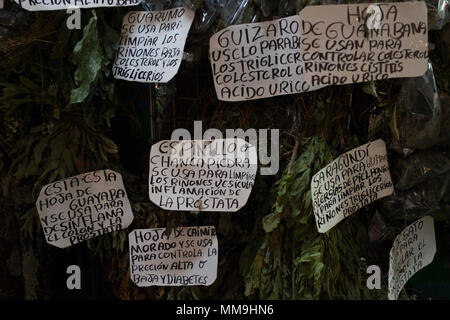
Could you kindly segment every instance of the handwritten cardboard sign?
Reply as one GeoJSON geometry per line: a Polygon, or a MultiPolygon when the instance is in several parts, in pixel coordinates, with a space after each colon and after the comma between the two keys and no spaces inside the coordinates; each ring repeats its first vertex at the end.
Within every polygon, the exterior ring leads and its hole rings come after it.
{"type": "Polygon", "coordinates": [[[172,286],[211,285],[215,280],[217,276],[218,254],[218,243],[215,228],[211,226],[196,226],[192,227],[175,228],[168,236],[165,228],[145,229],[137,229],[129,234],[130,272],[132,281],[139,287],[156,286],[172,286]]]}
{"type": "Polygon", "coordinates": [[[412,2],[365,4],[331,5],[319,6],[307,6],[300,12],[302,45],[302,60],[304,64],[303,79],[313,86],[320,85],[324,86],[363,82],[392,78],[414,77],[423,75],[427,69],[428,51],[427,13],[425,1],[412,2]]]}
{"type": "Polygon", "coordinates": [[[314,175],[311,182],[311,191],[315,218],[317,227],[319,232],[323,233],[329,230],[346,217],[350,215],[362,207],[367,205],[378,199],[392,194],[394,188],[391,180],[388,163],[386,147],[384,141],[380,139],[361,146],[343,154],[314,175]]]}
{"type": "Polygon", "coordinates": [[[31,11],[45,11],[66,9],[75,8],[85,8],[108,7],[115,7],[134,6],[138,5],[142,1],[138,0],[15,0],[15,2],[25,9],[31,11]]]}
{"type": "Polygon", "coordinates": [[[301,57],[300,20],[298,15],[271,21],[230,26],[214,34],[210,39],[210,58],[214,83],[218,99],[226,101],[241,101],[309,91],[314,89],[302,78],[303,68],[301,57]]]}
{"type": "Polygon", "coordinates": [[[151,148],[149,182],[149,196],[151,201],[160,207],[167,210],[210,211],[223,211],[235,212],[245,205],[253,187],[257,168],[257,161],[256,148],[242,139],[192,140],[165,140],[154,144],[151,148]]]}
{"type": "Polygon", "coordinates": [[[396,300],[403,287],[410,278],[417,272],[432,262],[436,251],[436,244],[434,226],[434,220],[432,216],[425,216],[406,227],[395,239],[390,252],[390,256],[389,275],[388,280],[389,284],[388,297],[391,300],[396,300]]]}
{"type": "Polygon", "coordinates": [[[36,204],[46,241],[50,244],[60,248],[64,248],[97,236],[123,229],[129,226],[133,219],[133,214],[122,179],[120,174],[107,169],[86,173],[55,182],[47,185],[42,188],[36,204]]]}
{"type": "Polygon", "coordinates": [[[161,11],[133,11],[126,14],[123,19],[120,42],[113,68],[113,74],[115,78],[131,81],[150,83],[165,83],[172,79],[178,71],[180,66],[183,54],[183,50],[190,27],[194,18],[194,11],[182,7],[161,11]]]}

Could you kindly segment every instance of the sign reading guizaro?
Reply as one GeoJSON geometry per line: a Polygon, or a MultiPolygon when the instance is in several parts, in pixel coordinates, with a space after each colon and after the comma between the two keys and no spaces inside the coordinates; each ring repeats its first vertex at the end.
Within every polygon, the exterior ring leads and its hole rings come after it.
{"type": "Polygon", "coordinates": [[[434,226],[434,220],[432,216],[425,216],[406,227],[395,239],[390,252],[389,275],[388,279],[389,285],[388,298],[391,300],[396,300],[405,283],[417,272],[432,262],[436,251],[436,244],[434,226]]]}
{"type": "Polygon", "coordinates": [[[192,226],[172,229],[169,236],[165,228],[145,229],[137,229],[129,234],[130,272],[132,281],[140,287],[155,286],[172,286],[211,285],[215,280],[217,276],[218,254],[218,245],[216,231],[213,226],[192,226]]]}
{"type": "Polygon", "coordinates": [[[271,21],[230,26],[214,34],[210,39],[210,58],[213,78],[218,99],[226,101],[241,101],[281,95],[299,93],[319,88],[313,88],[302,79],[303,67],[300,49],[301,44],[299,15],[295,15],[271,21]]]}
{"type": "Polygon", "coordinates": [[[187,36],[194,17],[194,11],[181,7],[162,11],[136,11],[128,12],[123,18],[120,42],[113,68],[113,74],[115,78],[131,81],[154,83],[165,83],[172,79],[178,71],[183,55],[183,51],[187,36]]]}
{"type": "Polygon", "coordinates": [[[326,232],[346,217],[350,215],[362,207],[376,200],[389,195],[393,192],[394,188],[390,177],[386,147],[384,141],[380,139],[356,148],[340,156],[313,176],[311,183],[311,191],[315,218],[317,226],[319,232],[326,232]]]}
{"type": "Polygon", "coordinates": [[[140,0],[15,0],[15,2],[25,9],[31,11],[41,11],[58,10],[62,10],[76,8],[85,8],[108,7],[112,7],[135,6],[140,3],[140,0]]]}
{"type": "Polygon", "coordinates": [[[425,2],[421,1],[409,2],[364,4],[353,4],[310,6],[305,7],[300,13],[302,45],[301,52],[304,69],[303,78],[312,86],[322,86],[346,84],[393,78],[410,77],[415,77],[423,75],[427,69],[428,55],[428,43],[427,12],[425,2]]]}
{"type": "Polygon", "coordinates": [[[50,244],[60,248],[64,248],[97,236],[120,230],[129,226],[133,219],[133,214],[122,179],[120,174],[110,170],[100,170],[75,176],[49,184],[43,187],[37,200],[36,205],[46,240],[50,244]]]}
{"type": "Polygon", "coordinates": [[[256,148],[244,139],[229,139],[201,140],[165,140],[152,145],[150,159],[149,186],[149,196],[151,201],[165,210],[209,211],[235,212],[245,205],[253,187],[257,168],[257,159],[256,148]]]}

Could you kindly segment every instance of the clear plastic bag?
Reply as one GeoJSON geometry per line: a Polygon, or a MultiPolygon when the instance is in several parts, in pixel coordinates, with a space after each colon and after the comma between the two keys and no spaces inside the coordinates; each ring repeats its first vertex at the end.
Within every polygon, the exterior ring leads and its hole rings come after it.
{"type": "Polygon", "coordinates": [[[297,14],[301,8],[299,0],[284,0],[280,1],[264,0],[218,0],[221,23],[218,24],[218,29],[221,29],[231,25],[238,24],[260,22],[279,18],[297,14]]]}
{"type": "Polygon", "coordinates": [[[449,21],[450,16],[448,10],[448,0],[427,0],[426,2],[428,10],[429,29],[439,30],[442,29],[445,24],[449,21]]]}
{"type": "Polygon", "coordinates": [[[147,11],[157,11],[171,9],[169,8],[183,7],[195,10],[196,2],[193,0],[144,0],[141,3],[142,7],[147,11]]]}
{"type": "Polygon", "coordinates": [[[427,180],[425,182],[405,191],[395,189],[393,195],[379,200],[379,205],[380,211],[389,225],[406,225],[426,215],[432,215],[442,209],[441,202],[443,200],[448,188],[448,184],[450,177],[450,171],[444,174],[427,180]]]}
{"type": "Polygon", "coordinates": [[[196,16],[192,28],[194,33],[204,34],[212,25],[219,13],[219,8],[220,8],[219,4],[220,0],[206,0],[201,2],[196,11],[196,16]]]}
{"type": "Polygon", "coordinates": [[[405,192],[405,198],[404,209],[409,221],[417,219],[429,214],[432,214],[440,209],[440,203],[443,198],[449,182],[450,174],[444,174],[428,180],[425,182],[405,192]]]}
{"type": "Polygon", "coordinates": [[[388,235],[389,228],[386,224],[383,218],[377,210],[376,210],[372,217],[368,230],[368,234],[369,242],[371,243],[375,243],[382,240],[385,236],[387,233],[388,235]]]}
{"type": "Polygon", "coordinates": [[[420,184],[431,178],[441,175],[450,170],[450,161],[443,152],[435,151],[425,151],[427,152],[416,153],[405,159],[400,159],[394,169],[392,174],[398,175],[397,182],[395,187],[400,190],[407,190],[420,184]]]}
{"type": "Polygon", "coordinates": [[[391,133],[393,137],[390,147],[401,154],[406,155],[410,154],[415,149],[427,149],[435,145],[439,140],[441,117],[441,109],[432,66],[429,61],[428,69],[422,77],[408,78],[404,80],[395,106],[392,110],[391,121],[391,133]]]}
{"type": "MultiPolygon", "coordinates": [[[[219,0],[219,5],[220,17],[222,21],[221,24],[222,24],[221,28],[238,23],[249,1],[250,0],[219,0]]],[[[245,22],[250,22],[249,20],[245,22]]]]}

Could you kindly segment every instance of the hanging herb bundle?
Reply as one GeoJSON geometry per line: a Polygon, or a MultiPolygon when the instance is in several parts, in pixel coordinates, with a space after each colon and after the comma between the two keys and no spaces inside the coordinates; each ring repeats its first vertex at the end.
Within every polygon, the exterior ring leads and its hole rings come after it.
{"type": "MultiPolygon", "coordinates": [[[[132,127],[138,136],[139,125],[134,112],[134,99],[129,96],[133,89],[118,88],[112,75],[111,68],[119,38],[119,31],[122,18],[121,12],[117,11],[104,15],[105,10],[100,9],[83,11],[83,31],[69,30],[65,26],[67,16],[64,12],[24,13],[16,4],[10,3],[10,21],[6,33],[2,34],[0,49],[3,58],[0,62],[3,77],[0,81],[0,110],[2,146],[2,163],[7,172],[1,180],[3,199],[13,199],[15,216],[8,212],[2,212],[1,219],[7,225],[19,225],[21,232],[19,238],[10,242],[13,249],[20,243],[22,250],[28,250],[34,262],[30,266],[33,270],[27,273],[37,278],[53,262],[52,249],[43,240],[42,228],[35,207],[35,202],[42,187],[52,182],[85,172],[106,168],[122,172],[137,221],[149,208],[146,192],[146,181],[124,170],[118,144],[114,139],[117,118],[134,123],[132,127]]],[[[114,233],[88,240],[86,244],[95,258],[113,257],[127,246],[127,230],[114,233]]],[[[51,294],[49,288],[36,293],[34,288],[45,287],[42,279],[39,286],[26,283],[27,297],[41,297],[51,294]]],[[[79,248],[69,248],[66,252],[80,252],[79,248]]],[[[24,269],[28,268],[24,261],[24,269]]]]}
{"type": "Polygon", "coordinates": [[[360,244],[366,236],[365,227],[357,216],[348,218],[325,234],[318,233],[314,218],[311,199],[310,182],[313,175],[330,162],[339,154],[358,145],[358,141],[351,133],[352,128],[348,126],[352,117],[357,116],[351,113],[351,87],[347,86],[304,95],[299,104],[304,124],[297,133],[296,145],[292,153],[291,160],[276,186],[277,199],[270,214],[266,215],[262,221],[265,236],[251,258],[243,254],[241,258],[241,269],[245,277],[245,296],[261,299],[358,299],[372,297],[365,284],[365,267],[361,258],[362,254],[360,244]],[[341,132],[336,136],[331,132],[341,132]]]}
{"type": "MultiPolygon", "coordinates": [[[[217,2],[200,0],[193,3],[198,12],[186,46],[187,58],[173,81],[153,88],[151,97],[148,87],[113,79],[111,68],[117,46],[124,8],[83,10],[81,31],[66,29],[66,12],[27,13],[11,3],[6,6],[12,17],[1,34],[0,125],[0,165],[2,192],[0,213],[1,225],[17,232],[0,233],[2,239],[18,238],[8,242],[12,252],[21,252],[24,257],[34,257],[23,262],[25,296],[33,298],[54,296],[49,279],[40,279],[39,274],[49,275],[57,268],[48,262],[71,257],[89,265],[92,289],[86,295],[94,299],[106,285],[99,275],[109,279],[107,292],[123,299],[363,299],[385,298],[385,290],[368,291],[365,281],[367,277],[362,245],[367,239],[367,222],[377,205],[371,205],[347,218],[324,235],[317,231],[311,202],[310,183],[312,176],[337,156],[371,139],[388,136],[388,130],[370,132],[369,116],[379,112],[378,121],[386,126],[393,111],[400,80],[379,81],[359,85],[328,87],[315,92],[240,103],[218,102],[214,91],[207,52],[209,35],[227,25],[265,20],[295,14],[307,4],[327,3],[292,0],[275,2],[266,0],[217,2]],[[237,214],[213,213],[166,212],[148,201],[148,152],[152,143],[169,137],[171,130],[179,127],[190,128],[194,120],[203,120],[203,130],[212,127],[221,129],[280,128],[280,170],[276,176],[258,176],[248,203],[237,214]],[[95,238],[61,252],[45,243],[34,202],[43,185],[77,174],[104,168],[114,169],[123,175],[135,218],[129,229],[95,238]],[[134,228],[173,227],[190,225],[215,225],[220,246],[217,281],[209,287],[159,287],[139,288],[130,280],[127,233],[134,228]],[[154,102],[156,114],[150,119],[149,105],[154,102]],[[150,134],[150,122],[157,128],[150,134]],[[137,111],[137,103],[145,106],[137,111]]],[[[439,71],[438,88],[449,94],[444,71],[448,68],[445,60],[434,69],[439,71]]],[[[387,253],[383,246],[379,252],[387,253]]]]}
{"type": "Polygon", "coordinates": [[[331,154],[325,142],[319,137],[304,138],[299,144],[302,153],[292,164],[283,175],[278,184],[277,200],[272,212],[263,218],[263,226],[266,236],[259,249],[246,276],[246,296],[255,296],[260,299],[326,299],[337,298],[358,299],[365,295],[364,290],[365,286],[362,282],[359,242],[364,232],[361,225],[350,219],[325,234],[318,234],[312,211],[311,195],[309,184],[313,174],[332,160],[331,154]]]}

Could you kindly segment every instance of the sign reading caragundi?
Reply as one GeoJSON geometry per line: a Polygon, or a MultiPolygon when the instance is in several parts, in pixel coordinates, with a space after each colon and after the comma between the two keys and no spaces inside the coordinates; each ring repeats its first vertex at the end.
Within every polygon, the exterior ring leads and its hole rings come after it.
{"type": "Polygon", "coordinates": [[[361,146],[343,154],[337,158],[313,176],[311,183],[311,191],[314,213],[318,230],[322,233],[327,231],[333,227],[345,218],[355,212],[359,209],[378,199],[391,195],[394,189],[391,179],[388,164],[386,147],[384,141],[380,139],[361,146]]]}

